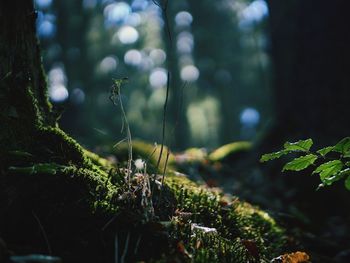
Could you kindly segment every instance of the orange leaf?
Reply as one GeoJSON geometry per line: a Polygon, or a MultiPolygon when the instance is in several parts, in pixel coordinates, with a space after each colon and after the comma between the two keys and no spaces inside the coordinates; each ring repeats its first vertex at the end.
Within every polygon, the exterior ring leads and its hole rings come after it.
{"type": "Polygon", "coordinates": [[[309,262],[310,258],[308,254],[304,252],[297,251],[297,252],[285,254],[273,259],[271,262],[274,263],[305,263],[309,262]]]}

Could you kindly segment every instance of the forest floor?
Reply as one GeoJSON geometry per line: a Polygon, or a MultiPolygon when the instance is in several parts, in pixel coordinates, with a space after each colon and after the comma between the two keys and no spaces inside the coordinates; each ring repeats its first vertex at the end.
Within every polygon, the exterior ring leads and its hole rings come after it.
{"type": "MultiPolygon", "coordinates": [[[[105,159],[87,151],[83,152],[91,168],[87,169],[71,164],[33,164],[29,167],[23,167],[23,159],[20,167],[11,166],[11,172],[2,177],[1,210],[5,212],[1,217],[1,237],[4,241],[0,247],[0,262],[7,257],[8,262],[56,262],[54,258],[36,259],[20,256],[36,253],[54,255],[62,258],[64,262],[118,262],[274,262],[290,263],[315,262],[349,262],[349,230],[346,217],[339,215],[320,218],[314,225],[313,211],[309,213],[295,203],[287,202],[294,199],[298,192],[287,188],[283,180],[274,178],[273,184],[258,164],[251,166],[251,145],[246,142],[237,142],[209,152],[204,149],[193,148],[181,153],[171,154],[165,146],[162,161],[158,161],[159,151],[152,145],[135,140],[133,144],[134,163],[130,166],[127,142],[115,148],[111,147],[100,153],[105,159]],[[262,209],[244,201],[259,205],[262,209]],[[129,166],[133,169],[119,168],[129,166]],[[11,177],[5,181],[6,175],[11,177]]],[[[33,158],[27,154],[22,153],[20,158],[33,158]]]]}

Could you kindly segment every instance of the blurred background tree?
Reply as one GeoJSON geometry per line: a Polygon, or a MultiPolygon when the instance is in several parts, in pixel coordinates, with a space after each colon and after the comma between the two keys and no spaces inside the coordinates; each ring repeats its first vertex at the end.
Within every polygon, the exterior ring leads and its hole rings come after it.
{"type": "Polygon", "coordinates": [[[166,90],[168,69],[170,73],[170,92],[167,116],[167,143],[177,150],[192,146],[215,148],[221,144],[243,139],[252,140],[258,132],[261,132],[271,118],[270,67],[268,52],[269,44],[266,32],[266,20],[268,16],[267,4],[263,0],[247,1],[203,1],[199,4],[191,0],[157,2],[142,0],[124,1],[92,0],[70,1],[36,0],[36,7],[39,11],[38,34],[43,46],[45,67],[48,73],[50,98],[57,108],[58,114],[64,108],[61,123],[62,127],[89,148],[115,143],[124,137],[119,133],[122,125],[119,110],[113,106],[108,98],[113,79],[128,77],[129,81],[123,88],[122,97],[130,124],[133,137],[155,142],[161,142],[163,108],[166,90]]]}

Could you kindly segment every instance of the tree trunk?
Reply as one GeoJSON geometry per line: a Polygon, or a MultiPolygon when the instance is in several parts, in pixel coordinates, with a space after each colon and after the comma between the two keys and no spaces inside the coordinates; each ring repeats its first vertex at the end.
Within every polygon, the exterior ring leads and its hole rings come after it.
{"type": "Polygon", "coordinates": [[[183,150],[189,145],[188,136],[189,135],[187,119],[185,114],[186,110],[185,100],[181,80],[179,70],[179,62],[176,47],[176,35],[174,23],[176,13],[179,9],[179,3],[172,1],[160,1],[159,4],[162,9],[162,17],[165,24],[162,31],[167,59],[166,63],[170,78],[169,87],[169,97],[167,119],[167,128],[168,126],[167,136],[171,138],[168,142],[176,150],[183,150]]]}
{"type": "Polygon", "coordinates": [[[25,2],[16,0],[12,1],[2,1],[0,4],[0,37],[1,41],[0,50],[0,103],[1,111],[0,120],[2,127],[0,135],[0,141],[1,147],[0,151],[4,152],[18,148],[29,146],[31,137],[34,131],[43,125],[51,126],[55,126],[55,122],[53,118],[51,105],[48,101],[45,78],[42,70],[40,52],[35,33],[35,24],[36,14],[33,10],[33,6],[30,0],[25,2]]]}
{"type": "MultiPolygon", "coordinates": [[[[350,114],[349,104],[350,100],[350,76],[349,72],[350,64],[350,38],[348,32],[347,15],[347,1],[336,0],[331,3],[324,1],[314,1],[292,0],[287,1],[269,0],[271,37],[272,45],[271,54],[274,65],[274,92],[275,122],[257,146],[258,155],[282,148],[284,141],[294,141],[307,138],[312,138],[317,147],[327,146],[335,143],[345,136],[349,136],[350,128],[349,118],[350,114]]],[[[348,198],[348,193],[345,189],[343,184],[337,184],[318,191],[314,191],[321,180],[316,176],[310,176],[311,171],[295,173],[290,173],[286,176],[281,176],[281,163],[275,162],[271,167],[264,166],[269,179],[273,178],[272,187],[283,182],[285,186],[278,196],[287,203],[294,203],[303,212],[319,222],[312,226],[320,229],[325,226],[328,218],[333,215],[347,215],[349,210],[349,205],[338,201],[348,198]],[[329,202],[333,206],[324,206],[329,202]]]]}
{"type": "MultiPolygon", "coordinates": [[[[81,253],[80,249],[90,251],[96,245],[96,249],[101,249],[102,244],[96,231],[89,230],[93,224],[101,225],[101,220],[106,221],[106,216],[111,215],[116,206],[111,205],[111,200],[106,199],[107,195],[113,196],[111,185],[107,178],[106,168],[102,167],[100,158],[88,152],[58,128],[51,104],[48,100],[45,76],[42,67],[39,47],[35,31],[36,12],[34,11],[32,1],[10,0],[0,1],[0,121],[1,125],[0,134],[0,208],[1,212],[0,223],[0,229],[1,237],[19,253],[39,252],[48,253],[55,252],[72,259],[72,255],[64,255],[76,250],[75,255],[81,253]],[[79,237],[86,231],[86,240],[92,243],[87,245],[76,240],[69,240],[64,236],[67,231],[71,233],[71,237],[79,237]],[[51,246],[55,247],[56,251],[51,251],[51,246]],[[61,230],[67,228],[66,232],[61,230]]],[[[88,251],[87,258],[95,254],[88,251]]]]}
{"type": "Polygon", "coordinates": [[[283,3],[277,0],[269,0],[272,47],[272,58],[274,63],[275,81],[274,87],[275,93],[275,100],[276,124],[271,138],[274,145],[280,145],[284,140],[305,137],[313,137],[318,144],[325,144],[332,143],[349,134],[350,123],[348,119],[350,112],[349,102],[350,94],[349,86],[350,82],[350,53],[349,49],[350,39],[347,23],[347,5],[346,1],[337,0],[330,3],[323,1],[316,3],[312,1],[292,0],[283,3]]]}

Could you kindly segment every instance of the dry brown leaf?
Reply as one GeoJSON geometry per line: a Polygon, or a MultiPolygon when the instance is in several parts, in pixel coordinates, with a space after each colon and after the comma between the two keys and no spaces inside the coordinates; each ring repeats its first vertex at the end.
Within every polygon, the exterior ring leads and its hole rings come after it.
{"type": "Polygon", "coordinates": [[[297,252],[285,254],[273,259],[271,262],[272,263],[308,263],[310,259],[309,255],[307,253],[298,251],[297,252]]]}

